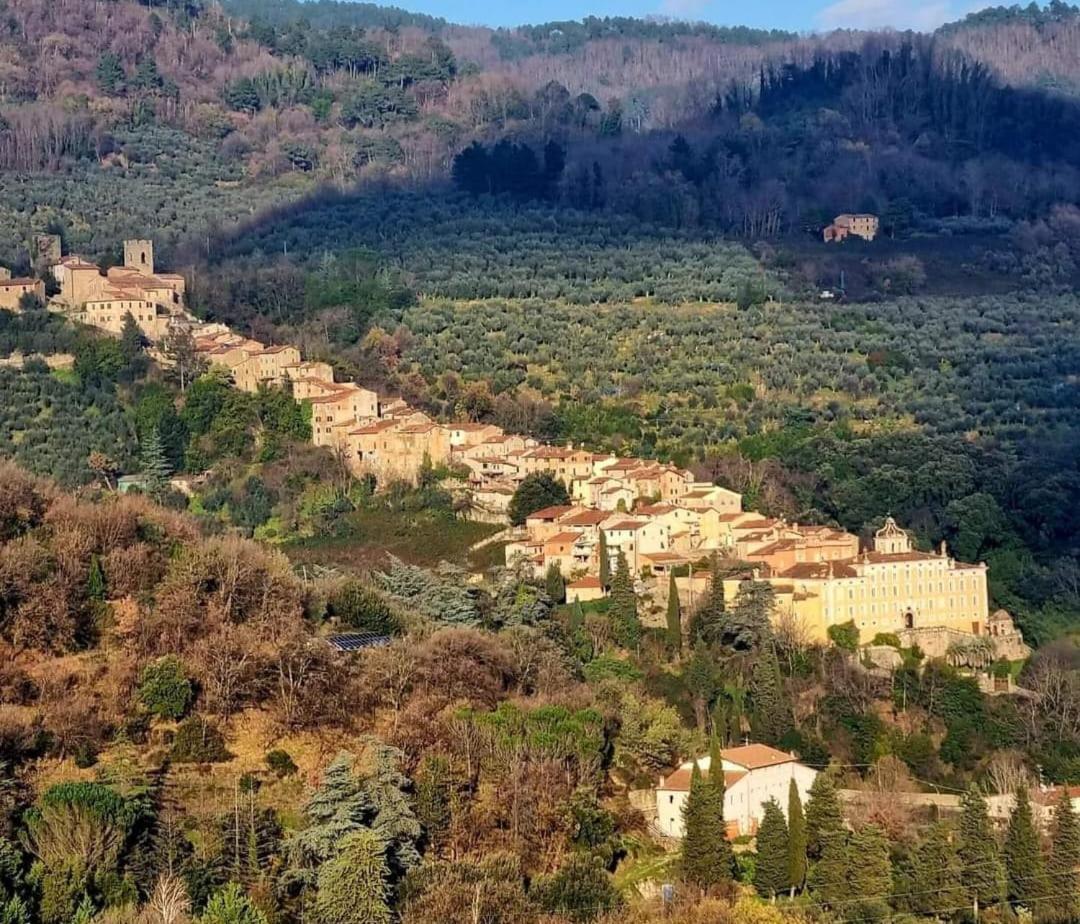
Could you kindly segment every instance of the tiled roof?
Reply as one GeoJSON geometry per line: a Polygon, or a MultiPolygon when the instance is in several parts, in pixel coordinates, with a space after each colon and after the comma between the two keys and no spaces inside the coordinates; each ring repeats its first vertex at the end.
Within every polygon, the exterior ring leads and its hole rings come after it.
{"type": "MultiPolygon", "coordinates": [[[[692,774],[692,768],[679,768],[666,778],[659,788],[664,790],[679,791],[689,791],[692,774]]],[[[748,774],[743,771],[725,771],[725,788],[730,789],[748,774]]],[[[708,779],[709,770],[702,770],[702,779],[708,779]]]]}
{"type": "Polygon", "coordinates": [[[574,509],[572,506],[551,506],[534,512],[528,515],[526,519],[555,520],[574,509]]]}
{"type": "Polygon", "coordinates": [[[843,562],[805,562],[796,564],[780,573],[779,577],[798,579],[827,579],[830,575],[830,563],[831,565],[831,576],[835,578],[852,578],[857,576],[857,572],[850,565],[843,562]]]}
{"type": "Polygon", "coordinates": [[[592,576],[586,576],[567,585],[568,589],[602,589],[602,584],[598,577],[592,576]]]}
{"type": "Polygon", "coordinates": [[[795,761],[795,757],[791,754],[762,744],[754,743],[736,747],[723,749],[720,753],[724,759],[752,770],[795,761]]]}

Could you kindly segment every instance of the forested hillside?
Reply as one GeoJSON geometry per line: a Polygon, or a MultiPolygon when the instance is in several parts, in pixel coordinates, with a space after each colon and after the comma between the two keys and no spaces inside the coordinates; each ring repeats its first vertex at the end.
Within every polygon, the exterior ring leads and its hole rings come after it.
{"type": "MultiPolygon", "coordinates": [[[[166,244],[199,238],[272,205],[294,200],[320,185],[383,181],[444,184],[456,156],[474,140],[489,146],[506,137],[522,144],[521,156],[542,159],[545,144],[561,149],[541,193],[564,204],[623,212],[677,226],[704,226],[752,238],[796,231],[841,208],[892,208],[909,224],[911,217],[1034,217],[1063,197],[1076,166],[1074,108],[1045,91],[1074,81],[1068,54],[1078,16],[1060,3],[1039,16],[1005,12],[973,18],[935,36],[843,32],[805,39],[781,33],[601,18],[499,31],[465,28],[382,8],[345,3],[250,5],[99,3],[21,1],[11,5],[0,37],[4,66],[0,93],[3,238],[0,259],[18,264],[30,230],[59,230],[71,246],[104,256],[125,235],[152,231],[166,244]],[[677,133],[690,144],[668,154],[677,133]]],[[[501,188],[496,175],[479,188],[501,188]]]]}

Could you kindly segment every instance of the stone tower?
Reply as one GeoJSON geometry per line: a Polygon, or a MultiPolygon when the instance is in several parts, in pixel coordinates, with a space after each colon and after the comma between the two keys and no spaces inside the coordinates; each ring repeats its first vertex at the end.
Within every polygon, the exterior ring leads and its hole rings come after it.
{"type": "Polygon", "coordinates": [[[138,240],[124,240],[124,267],[148,275],[154,275],[154,265],[153,242],[149,240],[136,239],[138,240]]]}

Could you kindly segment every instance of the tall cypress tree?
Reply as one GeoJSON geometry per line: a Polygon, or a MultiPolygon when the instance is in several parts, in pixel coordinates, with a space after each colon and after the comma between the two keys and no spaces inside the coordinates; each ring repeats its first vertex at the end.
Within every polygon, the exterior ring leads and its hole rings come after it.
{"type": "Polygon", "coordinates": [[[667,623],[666,630],[668,647],[673,656],[681,655],[682,645],[682,634],[681,611],[675,575],[672,570],[669,580],[667,611],[667,623]]]}
{"type": "Polygon", "coordinates": [[[605,531],[599,530],[599,579],[602,586],[605,590],[611,586],[611,581],[612,577],[611,573],[610,558],[605,531]]]}
{"type": "Polygon", "coordinates": [[[140,455],[141,471],[144,480],[146,492],[153,497],[159,498],[167,486],[171,470],[168,463],[159,430],[155,427],[149,431],[142,442],[140,455]]]}
{"type": "Polygon", "coordinates": [[[957,848],[951,839],[949,828],[941,823],[932,826],[925,839],[914,850],[907,865],[909,873],[906,881],[902,880],[907,894],[905,904],[907,911],[929,917],[940,916],[940,909],[953,909],[965,906],[966,900],[962,887],[962,869],[957,852],[957,848]]]}
{"type": "Polygon", "coordinates": [[[1062,795],[1055,809],[1051,829],[1051,850],[1048,867],[1049,873],[1049,884],[1048,893],[1055,896],[1048,911],[1053,920],[1063,922],[1080,920],[1080,826],[1067,787],[1063,787],[1062,795]]]}
{"type": "Polygon", "coordinates": [[[989,816],[986,801],[974,784],[961,798],[961,816],[958,833],[958,849],[963,887],[967,901],[984,908],[1002,901],[1005,893],[1005,876],[989,816]]]}
{"type": "Polygon", "coordinates": [[[700,638],[709,643],[717,642],[722,634],[726,608],[723,583],[723,576],[718,554],[714,552],[710,559],[709,571],[710,575],[709,586],[705,596],[694,611],[690,623],[690,639],[700,638]]]}
{"type": "Polygon", "coordinates": [[[792,778],[789,784],[787,821],[788,825],[788,876],[792,895],[803,886],[806,877],[807,865],[807,826],[797,782],[792,778]]]}
{"type": "Polygon", "coordinates": [[[761,896],[774,899],[776,895],[789,889],[791,884],[789,873],[789,830],[782,811],[775,798],[771,798],[765,803],[763,817],[756,838],[756,861],[753,879],[753,884],[761,896]]]}
{"type": "Polygon", "coordinates": [[[866,825],[855,832],[850,839],[847,854],[849,864],[848,881],[850,905],[846,908],[843,917],[853,921],[867,921],[884,920],[890,913],[888,898],[892,891],[892,869],[889,842],[883,830],[875,825],[866,825]]]}
{"type": "Polygon", "coordinates": [[[683,810],[684,834],[682,844],[681,867],[684,878],[689,882],[706,891],[730,881],[733,875],[731,847],[726,838],[723,820],[723,796],[713,782],[703,779],[700,769],[695,761],[692,773],[689,794],[683,810]]]}
{"type": "Polygon", "coordinates": [[[821,858],[826,841],[830,836],[844,831],[843,817],[839,800],[834,781],[829,772],[818,773],[809,791],[805,813],[806,821],[807,851],[808,857],[815,860],[821,858]]]}
{"type": "Polygon", "coordinates": [[[1027,789],[1021,786],[1015,794],[1016,803],[1010,817],[1004,845],[1004,854],[1009,898],[1025,906],[1034,913],[1039,900],[1048,894],[1045,863],[1041,851],[1040,837],[1033,815],[1027,789]]]}
{"type": "Polygon", "coordinates": [[[618,644],[627,649],[636,649],[640,641],[641,627],[637,609],[637,600],[626,557],[620,549],[617,561],[616,571],[611,586],[611,599],[609,611],[614,638],[618,644]]]}
{"type": "Polygon", "coordinates": [[[565,602],[566,596],[566,584],[557,560],[552,560],[549,564],[545,577],[545,591],[554,603],[559,604],[565,602]]]}
{"type": "Polygon", "coordinates": [[[752,707],[751,712],[751,729],[756,739],[770,745],[776,745],[793,727],[794,721],[792,708],[784,688],[778,661],[774,647],[770,645],[759,653],[752,670],[750,690],[752,707]]]}

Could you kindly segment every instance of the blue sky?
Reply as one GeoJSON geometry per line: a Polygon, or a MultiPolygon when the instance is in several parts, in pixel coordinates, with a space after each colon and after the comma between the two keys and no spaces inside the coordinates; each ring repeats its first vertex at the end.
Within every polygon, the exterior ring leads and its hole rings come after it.
{"type": "Polygon", "coordinates": [[[388,0],[394,5],[443,17],[454,22],[503,26],[563,19],[579,19],[586,15],[661,15],[712,22],[717,24],[780,28],[797,31],[813,31],[840,27],[863,28],[884,27],[932,29],[991,2],[974,3],[969,0],[761,0],[749,3],[737,3],[732,0],[548,0],[538,3],[521,0],[388,0]]]}

